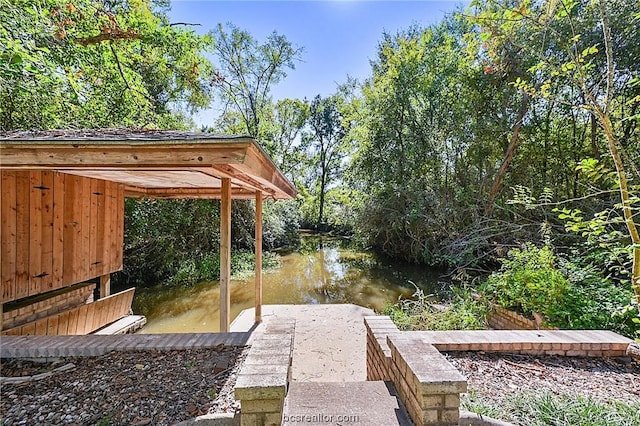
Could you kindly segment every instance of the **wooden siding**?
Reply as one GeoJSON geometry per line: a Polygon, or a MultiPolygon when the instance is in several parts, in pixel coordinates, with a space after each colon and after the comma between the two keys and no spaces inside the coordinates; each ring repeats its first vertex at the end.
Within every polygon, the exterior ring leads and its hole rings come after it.
{"type": "Polygon", "coordinates": [[[1,223],[0,230],[1,252],[1,302],[3,303],[43,293],[95,278],[122,269],[122,255],[124,224],[124,185],[116,183],[50,171],[26,171],[2,170],[1,175],[1,223]]]}
{"type": "Polygon", "coordinates": [[[10,329],[40,319],[89,303],[93,302],[93,294],[96,284],[90,283],[88,284],[79,284],[63,289],[52,292],[44,295],[49,297],[38,296],[29,300],[29,304],[17,307],[7,311],[2,314],[2,325],[3,329],[10,329]]]}
{"type": "Polygon", "coordinates": [[[87,304],[31,322],[22,325],[2,332],[3,335],[82,335],[91,333],[129,314],[135,289],[133,288],[87,304]]]}

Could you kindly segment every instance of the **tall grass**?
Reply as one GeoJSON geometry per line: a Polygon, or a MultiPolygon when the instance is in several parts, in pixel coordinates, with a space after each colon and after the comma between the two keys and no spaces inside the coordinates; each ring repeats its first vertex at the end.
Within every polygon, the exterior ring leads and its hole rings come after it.
{"type": "Polygon", "coordinates": [[[640,425],[640,402],[627,404],[622,402],[614,401],[606,402],[579,395],[556,395],[548,391],[541,392],[521,392],[508,396],[499,402],[491,401],[471,391],[460,403],[464,409],[486,416],[512,422],[517,425],[536,426],[540,425],[563,426],[635,426],[640,425]]]}
{"type": "Polygon", "coordinates": [[[383,312],[384,315],[388,315],[400,330],[464,330],[485,329],[488,307],[484,302],[475,300],[467,289],[452,288],[452,299],[445,305],[435,305],[432,295],[425,295],[423,291],[417,287],[412,299],[405,299],[386,306],[383,312]]]}

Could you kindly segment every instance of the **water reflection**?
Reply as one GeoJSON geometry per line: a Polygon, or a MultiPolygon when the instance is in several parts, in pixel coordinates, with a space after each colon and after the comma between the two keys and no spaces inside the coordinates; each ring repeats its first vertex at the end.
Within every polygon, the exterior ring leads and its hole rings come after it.
{"type": "MultiPolygon", "coordinates": [[[[369,253],[350,249],[344,239],[313,236],[305,236],[300,250],[282,255],[282,266],[274,270],[263,272],[263,304],[307,304],[352,303],[381,311],[387,303],[396,301],[400,297],[410,297],[415,290],[411,281],[428,293],[438,289],[438,273],[419,266],[386,262],[369,253]]],[[[134,312],[146,315],[148,322],[142,333],[188,332],[206,332],[219,331],[219,288],[216,282],[201,284],[191,288],[165,289],[166,288],[141,290],[134,301],[134,312]]],[[[254,307],[254,276],[231,280],[231,315],[234,319],[243,309],[254,307]]]]}

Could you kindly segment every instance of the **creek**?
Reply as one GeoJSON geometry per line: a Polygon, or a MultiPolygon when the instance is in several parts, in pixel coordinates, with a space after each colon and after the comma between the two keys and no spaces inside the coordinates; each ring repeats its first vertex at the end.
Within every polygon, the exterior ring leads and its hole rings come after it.
{"type": "MultiPolygon", "coordinates": [[[[440,292],[446,285],[440,277],[440,273],[424,266],[395,262],[377,256],[370,252],[354,249],[347,239],[314,235],[303,235],[301,247],[295,251],[281,254],[281,266],[263,272],[263,304],[307,304],[352,303],[381,312],[387,304],[396,302],[400,298],[410,298],[418,287],[426,294],[440,292]]],[[[219,332],[219,282],[206,282],[190,287],[158,287],[138,290],[133,304],[134,312],[147,316],[147,325],[139,332],[146,333],[202,332],[219,332]]],[[[231,279],[231,319],[235,318],[241,311],[254,306],[254,274],[250,273],[231,279]]]]}

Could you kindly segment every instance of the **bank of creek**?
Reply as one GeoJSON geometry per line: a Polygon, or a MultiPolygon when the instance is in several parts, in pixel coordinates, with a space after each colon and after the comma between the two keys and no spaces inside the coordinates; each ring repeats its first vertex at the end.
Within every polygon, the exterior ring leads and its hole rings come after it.
{"type": "MultiPolygon", "coordinates": [[[[237,371],[246,353],[246,347],[221,347],[175,351],[147,351],[113,352],[99,357],[59,359],[44,363],[16,360],[1,360],[0,376],[21,377],[51,372],[50,376],[37,380],[1,384],[0,423],[8,425],[29,424],[76,425],[169,425],[209,412],[233,414],[239,410],[239,402],[234,400],[232,391],[237,371]]],[[[468,353],[446,353],[449,359],[469,380],[469,394],[463,395],[462,404],[465,409],[480,409],[517,425],[533,424],[506,409],[502,412],[497,407],[506,407],[511,400],[537,394],[578,395],[603,403],[614,401],[630,403],[630,410],[637,410],[640,402],[639,367],[637,363],[605,359],[546,357],[500,354],[468,353]]],[[[264,272],[264,304],[353,303],[379,310],[400,297],[410,297],[415,289],[413,282],[426,293],[436,293],[446,286],[439,275],[423,267],[391,263],[377,258],[371,254],[350,249],[347,241],[337,238],[306,237],[300,250],[282,255],[280,267],[264,272]]],[[[172,289],[159,287],[140,291],[137,297],[135,311],[147,315],[150,323],[141,331],[147,333],[217,331],[219,302],[217,283],[204,283],[190,288],[172,289]]],[[[253,276],[232,280],[232,313],[235,317],[241,310],[253,306],[253,276]]]]}
{"type": "MultiPolygon", "coordinates": [[[[3,424],[104,424],[167,425],[208,412],[234,413],[239,409],[232,392],[235,375],[246,349],[220,346],[216,348],[166,352],[160,351],[113,352],[99,357],[61,359],[43,363],[15,360],[3,360],[0,369],[1,376],[22,377],[51,372],[51,376],[42,379],[3,384],[0,402],[0,419],[3,424]],[[61,366],[65,371],[56,372],[61,366]]],[[[389,262],[363,251],[354,250],[347,239],[306,235],[299,250],[280,254],[280,266],[263,272],[263,304],[307,304],[352,303],[381,311],[386,304],[412,295],[415,290],[414,283],[427,294],[440,289],[438,274],[424,267],[389,262]]],[[[164,286],[137,290],[133,308],[135,313],[147,315],[148,323],[139,333],[214,332],[219,330],[219,286],[216,281],[188,287],[175,288],[164,286]]],[[[254,305],[254,277],[251,273],[231,280],[232,318],[254,305]]]]}
{"type": "MultiPolygon", "coordinates": [[[[351,303],[371,308],[379,312],[389,303],[397,301],[399,297],[411,297],[415,290],[414,283],[427,294],[440,291],[444,285],[438,273],[423,266],[391,262],[364,251],[354,250],[348,239],[307,235],[302,237],[302,244],[299,250],[281,255],[281,264],[276,268],[263,272],[263,304],[306,304],[351,303]]],[[[141,333],[198,332],[219,332],[219,287],[217,283],[202,283],[188,288],[177,288],[159,287],[148,289],[138,289],[134,304],[134,313],[146,315],[148,321],[141,333]]],[[[249,274],[231,281],[231,317],[235,318],[241,311],[254,306],[254,276],[249,274]]]]}

